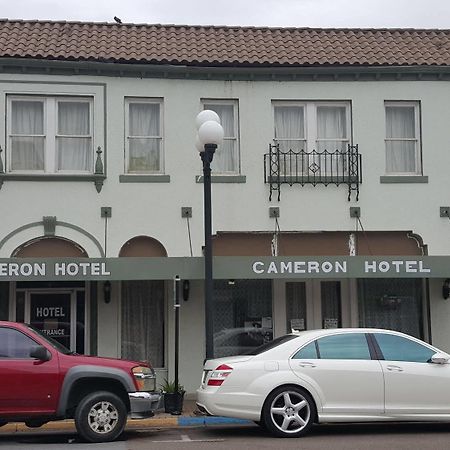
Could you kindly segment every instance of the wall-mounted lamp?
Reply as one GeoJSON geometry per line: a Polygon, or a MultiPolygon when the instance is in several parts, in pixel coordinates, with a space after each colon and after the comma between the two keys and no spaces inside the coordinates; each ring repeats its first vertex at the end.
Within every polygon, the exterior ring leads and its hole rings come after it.
{"type": "Polygon", "coordinates": [[[103,294],[104,302],[107,304],[109,304],[111,300],[111,282],[108,280],[104,282],[103,287],[103,294]]]}
{"type": "Polygon", "coordinates": [[[442,291],[442,295],[443,299],[448,299],[450,295],[450,279],[446,279],[443,284],[442,291]]]}
{"type": "Polygon", "coordinates": [[[233,279],[229,279],[228,281],[228,285],[235,285],[235,280],[233,279]]]}

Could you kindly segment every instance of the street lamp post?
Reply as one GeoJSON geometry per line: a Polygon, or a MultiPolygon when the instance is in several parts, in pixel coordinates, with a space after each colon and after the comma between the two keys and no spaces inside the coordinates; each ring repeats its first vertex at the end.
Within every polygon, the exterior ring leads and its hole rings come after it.
{"type": "Polygon", "coordinates": [[[204,282],[205,300],[205,319],[206,359],[210,359],[214,357],[213,338],[213,271],[212,248],[212,217],[211,194],[211,165],[216,148],[222,141],[224,133],[219,117],[214,111],[208,110],[204,110],[197,115],[196,122],[198,132],[196,146],[199,151],[203,166],[204,204],[204,250],[205,278],[204,282]]]}

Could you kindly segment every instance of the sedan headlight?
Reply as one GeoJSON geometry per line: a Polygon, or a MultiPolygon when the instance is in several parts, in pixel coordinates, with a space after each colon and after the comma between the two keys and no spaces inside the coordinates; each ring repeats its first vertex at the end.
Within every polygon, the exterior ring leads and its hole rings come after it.
{"type": "Polygon", "coordinates": [[[137,366],[132,369],[133,375],[137,384],[139,391],[156,391],[156,376],[154,371],[152,368],[144,366],[137,366]]]}

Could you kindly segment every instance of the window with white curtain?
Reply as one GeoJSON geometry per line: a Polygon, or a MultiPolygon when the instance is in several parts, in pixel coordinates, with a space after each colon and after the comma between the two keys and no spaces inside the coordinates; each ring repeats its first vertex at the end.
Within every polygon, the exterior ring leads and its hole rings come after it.
{"type": "Polygon", "coordinates": [[[348,102],[300,102],[278,101],[273,103],[274,109],[275,141],[280,144],[280,150],[285,151],[290,150],[297,151],[301,150],[308,151],[312,150],[333,152],[337,150],[342,151],[346,150],[350,133],[350,108],[348,102]]]}
{"type": "Polygon", "coordinates": [[[159,368],[164,368],[164,281],[156,280],[140,280],[138,281],[122,281],[122,287],[121,310],[121,356],[124,358],[139,361],[150,361],[153,366],[159,368]]]}
{"type": "Polygon", "coordinates": [[[213,110],[218,114],[221,120],[221,124],[224,130],[224,139],[215,152],[211,168],[213,173],[230,174],[235,174],[239,173],[239,160],[238,127],[238,102],[235,100],[202,100],[204,109],[213,110]]]}
{"type": "MultiPolygon", "coordinates": [[[[308,152],[315,150],[319,152],[329,151],[329,153],[346,151],[350,140],[350,102],[300,101],[296,102],[290,101],[277,101],[273,103],[274,113],[274,142],[279,144],[280,149],[283,153],[291,150],[295,152],[303,151],[308,152]]],[[[287,158],[282,160],[282,171],[286,174],[293,174],[300,171],[306,172],[311,164],[315,163],[319,165],[324,163],[319,155],[313,159],[304,159],[304,164],[299,167],[295,160],[287,158]]],[[[343,160],[337,158],[336,163],[343,164],[343,160]]]]}
{"type": "Polygon", "coordinates": [[[132,99],[130,98],[125,101],[126,112],[125,116],[126,124],[126,158],[125,169],[126,173],[163,173],[162,143],[163,141],[162,134],[162,100],[158,99],[132,99]]]}
{"type": "Polygon", "coordinates": [[[421,175],[421,169],[420,141],[419,122],[419,102],[396,102],[390,101],[385,103],[386,121],[386,137],[385,141],[386,149],[386,173],[393,175],[421,175]]]}
{"type": "Polygon", "coordinates": [[[8,171],[13,172],[42,173],[93,173],[94,154],[93,149],[92,98],[82,97],[60,97],[8,96],[8,171]]]}

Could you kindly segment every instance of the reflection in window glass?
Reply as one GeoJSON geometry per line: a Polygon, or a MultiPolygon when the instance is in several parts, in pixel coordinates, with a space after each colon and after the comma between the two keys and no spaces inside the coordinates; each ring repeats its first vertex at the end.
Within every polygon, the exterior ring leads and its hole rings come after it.
{"type": "Polygon", "coordinates": [[[385,359],[389,361],[428,362],[435,352],[427,347],[403,337],[386,334],[376,333],[375,336],[381,350],[385,359]]]}
{"type": "Polygon", "coordinates": [[[359,333],[351,333],[351,334],[328,336],[318,340],[319,353],[320,359],[371,359],[371,358],[365,334],[359,333]]]}
{"type": "Polygon", "coordinates": [[[272,320],[272,287],[270,280],[236,280],[231,282],[224,280],[214,280],[214,356],[218,357],[236,355],[246,353],[273,339],[272,320]]]}
{"type": "Polygon", "coordinates": [[[297,352],[293,359],[317,359],[317,352],[315,342],[311,342],[297,352]]]}
{"type": "Polygon", "coordinates": [[[359,315],[359,327],[388,329],[405,333],[421,339],[423,338],[423,316],[422,285],[423,281],[420,279],[399,279],[392,278],[388,279],[361,279],[358,281],[359,315]]]}

